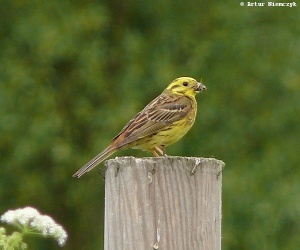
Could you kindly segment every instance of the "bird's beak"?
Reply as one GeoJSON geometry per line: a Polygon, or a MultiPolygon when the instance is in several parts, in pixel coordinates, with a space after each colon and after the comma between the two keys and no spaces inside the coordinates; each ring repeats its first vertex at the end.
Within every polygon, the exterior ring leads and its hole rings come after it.
{"type": "Polygon", "coordinates": [[[206,86],[204,84],[197,82],[197,85],[195,87],[195,91],[198,93],[203,91],[206,90],[206,86]]]}

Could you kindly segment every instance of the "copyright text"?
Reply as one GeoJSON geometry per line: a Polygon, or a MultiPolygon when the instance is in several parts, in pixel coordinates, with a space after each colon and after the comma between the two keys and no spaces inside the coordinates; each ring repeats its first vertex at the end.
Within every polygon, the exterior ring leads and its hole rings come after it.
{"type": "Polygon", "coordinates": [[[256,6],[259,7],[297,7],[297,3],[295,2],[284,3],[272,2],[241,2],[240,4],[241,6],[256,7],[256,6]]]}

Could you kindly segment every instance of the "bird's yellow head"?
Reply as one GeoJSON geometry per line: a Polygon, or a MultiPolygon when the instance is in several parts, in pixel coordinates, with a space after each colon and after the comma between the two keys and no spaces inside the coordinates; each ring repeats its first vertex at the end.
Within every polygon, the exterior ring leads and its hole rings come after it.
{"type": "Polygon", "coordinates": [[[180,77],[176,79],[167,87],[168,88],[164,91],[169,91],[176,94],[189,96],[191,97],[195,97],[196,93],[198,93],[206,89],[206,88],[202,83],[198,82],[194,79],[189,77],[180,77]]]}

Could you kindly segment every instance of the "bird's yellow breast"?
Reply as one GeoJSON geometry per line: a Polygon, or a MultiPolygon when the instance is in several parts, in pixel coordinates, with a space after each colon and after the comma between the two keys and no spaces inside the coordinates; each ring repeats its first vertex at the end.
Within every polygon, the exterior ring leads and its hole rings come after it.
{"type": "Polygon", "coordinates": [[[156,133],[148,136],[137,141],[136,142],[134,146],[131,147],[133,148],[140,149],[148,151],[152,151],[155,147],[165,146],[166,147],[178,141],[179,140],[190,130],[194,123],[196,117],[197,107],[195,102],[193,105],[194,106],[188,114],[180,120],[177,121],[165,127],[156,133]]]}

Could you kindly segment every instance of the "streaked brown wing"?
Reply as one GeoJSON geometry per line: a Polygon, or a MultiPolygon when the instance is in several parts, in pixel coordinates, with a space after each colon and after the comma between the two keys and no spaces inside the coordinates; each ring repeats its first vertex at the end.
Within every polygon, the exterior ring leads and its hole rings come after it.
{"type": "Polygon", "coordinates": [[[191,101],[188,97],[169,94],[167,95],[163,93],[151,102],[140,112],[132,119],[131,119],[117,136],[112,140],[116,140],[120,137],[120,141],[117,145],[117,147],[121,147],[136,140],[147,136],[155,133],[174,122],[179,120],[183,118],[191,109],[191,101]]]}

